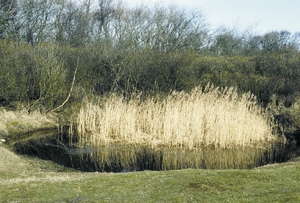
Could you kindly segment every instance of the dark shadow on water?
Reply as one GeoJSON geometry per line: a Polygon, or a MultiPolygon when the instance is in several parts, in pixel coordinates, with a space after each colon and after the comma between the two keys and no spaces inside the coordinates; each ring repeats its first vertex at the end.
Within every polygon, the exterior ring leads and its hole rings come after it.
{"type": "Polygon", "coordinates": [[[100,171],[105,172],[123,172],[149,170],[167,170],[191,168],[212,169],[249,169],[267,164],[284,162],[300,155],[299,146],[295,140],[289,140],[287,144],[279,143],[268,146],[264,148],[248,147],[224,149],[212,146],[207,146],[199,150],[170,149],[160,148],[154,149],[147,146],[122,145],[116,144],[108,146],[92,147],[91,146],[79,147],[75,136],[69,136],[68,128],[62,128],[62,130],[36,132],[26,136],[19,140],[15,140],[12,144],[14,149],[17,153],[38,157],[42,159],[50,160],[61,165],[83,171],[90,172],[100,171]]]}

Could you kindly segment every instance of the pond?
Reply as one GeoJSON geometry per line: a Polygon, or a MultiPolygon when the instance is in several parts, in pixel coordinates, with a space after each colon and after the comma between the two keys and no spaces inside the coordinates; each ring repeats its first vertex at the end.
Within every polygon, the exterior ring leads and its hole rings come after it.
{"type": "Polygon", "coordinates": [[[10,143],[18,154],[25,154],[43,159],[50,160],[61,165],[83,171],[96,172],[94,171],[109,172],[121,172],[151,170],[167,170],[191,168],[212,169],[249,169],[267,164],[285,162],[292,158],[300,155],[299,144],[293,135],[289,137],[288,142],[284,143],[269,144],[264,147],[258,147],[254,146],[248,147],[243,147],[221,148],[214,146],[203,146],[203,148],[196,150],[187,150],[172,148],[153,148],[149,146],[112,144],[108,146],[80,146],[74,134],[70,133],[70,128],[66,126],[59,129],[46,130],[28,134],[17,140],[11,140],[10,143]]]}

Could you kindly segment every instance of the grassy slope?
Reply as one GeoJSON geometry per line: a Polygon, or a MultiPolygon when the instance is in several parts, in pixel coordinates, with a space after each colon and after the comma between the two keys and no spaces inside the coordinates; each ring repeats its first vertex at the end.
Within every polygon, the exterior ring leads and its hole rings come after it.
{"type": "Polygon", "coordinates": [[[41,114],[40,112],[36,111],[30,113],[25,109],[12,111],[8,111],[1,107],[0,108],[0,138],[10,139],[19,137],[19,136],[28,132],[33,132],[37,130],[56,128],[58,125],[56,121],[57,119],[54,114],[41,114]]]}
{"type": "Polygon", "coordinates": [[[105,173],[59,172],[54,172],[55,167],[49,162],[15,155],[3,146],[0,146],[0,151],[1,155],[0,160],[0,202],[300,202],[300,161],[279,164],[250,170],[194,170],[190,169],[186,170],[168,171],[148,171],[129,173],[121,173],[117,174],[105,173]]]}

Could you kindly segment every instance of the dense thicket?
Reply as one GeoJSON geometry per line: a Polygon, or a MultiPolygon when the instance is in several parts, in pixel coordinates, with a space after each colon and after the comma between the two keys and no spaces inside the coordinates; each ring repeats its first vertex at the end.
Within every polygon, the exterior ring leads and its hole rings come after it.
{"type": "Polygon", "coordinates": [[[261,102],[268,103],[270,96],[274,94],[291,97],[300,92],[300,55],[299,48],[300,33],[293,34],[287,31],[275,31],[260,35],[253,34],[249,31],[241,32],[235,29],[224,28],[214,31],[210,30],[201,12],[196,10],[188,11],[175,7],[142,7],[128,8],[121,2],[113,0],[84,1],[80,3],[70,0],[0,0],[0,98],[2,102],[22,101],[27,102],[34,107],[42,106],[49,110],[62,103],[69,93],[75,70],[78,69],[72,94],[71,101],[80,100],[84,94],[104,94],[110,92],[117,92],[129,95],[137,91],[142,91],[146,93],[169,92],[173,90],[190,90],[194,87],[200,85],[205,86],[208,82],[220,86],[236,86],[243,91],[250,91],[257,95],[261,102]]]}

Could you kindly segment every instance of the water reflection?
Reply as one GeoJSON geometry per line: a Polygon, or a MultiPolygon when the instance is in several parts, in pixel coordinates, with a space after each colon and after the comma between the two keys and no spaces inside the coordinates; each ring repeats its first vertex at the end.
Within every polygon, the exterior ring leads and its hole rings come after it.
{"type": "Polygon", "coordinates": [[[292,142],[285,144],[281,142],[273,144],[245,147],[233,147],[224,149],[217,146],[204,146],[200,149],[194,150],[187,150],[180,148],[152,148],[147,146],[131,145],[112,144],[108,146],[83,146],[79,144],[75,135],[71,136],[64,130],[57,132],[41,132],[26,136],[25,138],[16,141],[13,145],[16,152],[23,154],[27,154],[44,159],[48,159],[65,166],[85,171],[127,172],[130,171],[153,170],[167,170],[193,168],[210,169],[250,169],[259,166],[276,162],[283,162],[288,160],[293,157],[300,155],[296,150],[296,144],[292,142]]]}

